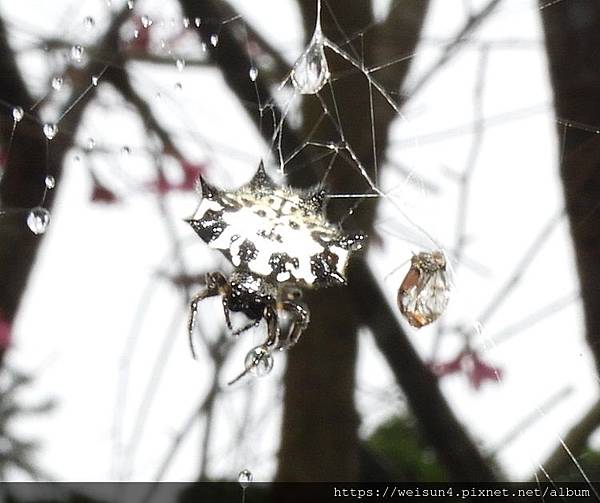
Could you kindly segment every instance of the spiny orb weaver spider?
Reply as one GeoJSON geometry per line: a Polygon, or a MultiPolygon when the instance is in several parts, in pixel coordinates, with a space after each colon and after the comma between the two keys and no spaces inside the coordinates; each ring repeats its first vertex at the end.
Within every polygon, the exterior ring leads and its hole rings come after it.
{"type": "Polygon", "coordinates": [[[296,343],[309,323],[309,312],[307,306],[301,302],[302,288],[316,288],[346,284],[345,270],[351,253],[362,248],[365,237],[362,233],[347,234],[338,226],[325,217],[326,190],[322,188],[304,191],[286,186],[277,187],[268,176],[261,161],[256,173],[249,183],[231,192],[219,190],[199,177],[203,199],[189,223],[207,245],[222,252],[235,269],[229,279],[220,272],[208,273],[206,287],[192,298],[188,333],[193,354],[193,334],[199,303],[209,297],[221,295],[226,324],[235,336],[257,325],[264,319],[267,325],[267,337],[264,343],[249,352],[245,361],[245,370],[231,384],[248,373],[263,375],[271,370],[273,364],[271,349],[288,349],[296,343]],[[242,312],[251,322],[234,332],[230,318],[230,312],[242,312]],[[288,333],[282,338],[278,313],[287,313],[291,320],[288,333]]]}

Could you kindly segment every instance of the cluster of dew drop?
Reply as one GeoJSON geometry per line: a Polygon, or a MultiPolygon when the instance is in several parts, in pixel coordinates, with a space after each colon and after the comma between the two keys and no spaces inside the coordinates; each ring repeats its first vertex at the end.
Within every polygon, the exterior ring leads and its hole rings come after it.
{"type": "MultiPolygon", "coordinates": [[[[31,232],[36,235],[45,233],[49,225],[51,219],[49,210],[43,207],[45,199],[46,192],[55,188],[56,184],[55,178],[51,175],[47,175],[44,180],[44,196],[40,204],[30,209],[27,214],[26,223],[31,232]]],[[[25,116],[25,110],[20,106],[16,106],[12,108],[13,128],[13,135],[18,124],[22,121],[25,116]]],[[[44,124],[43,128],[43,132],[48,140],[53,139],[58,131],[56,124],[44,124]]],[[[62,78],[55,77],[52,81],[52,88],[59,89],[62,85],[62,78]]]]}
{"type": "MultiPolygon", "coordinates": [[[[53,175],[47,174],[44,180],[44,194],[39,205],[32,208],[28,212],[26,222],[29,229],[33,234],[37,235],[44,234],[48,228],[51,220],[51,215],[49,210],[43,206],[46,196],[48,190],[53,190],[56,186],[56,180],[53,175]]],[[[54,139],[59,131],[57,123],[47,122],[42,125],[42,131],[47,140],[50,141],[54,139]]],[[[13,128],[13,135],[17,125],[25,118],[25,110],[20,106],[16,106],[12,108],[13,128]]],[[[81,62],[84,54],[84,48],[79,45],[73,45],[70,51],[70,58],[76,63],[81,62]]],[[[64,79],[61,75],[55,75],[51,81],[51,86],[53,90],[58,91],[63,87],[64,79]]],[[[94,20],[90,17],[84,21],[85,25],[93,26],[94,20]]],[[[92,84],[97,86],[97,77],[92,77],[92,84]]]]}
{"type": "MultiPolygon", "coordinates": [[[[44,194],[40,203],[28,211],[26,221],[28,227],[33,234],[39,235],[45,233],[51,221],[51,215],[49,210],[43,206],[46,199],[47,191],[52,190],[56,187],[56,180],[53,175],[47,174],[44,181],[44,194]]],[[[76,44],[70,47],[68,55],[73,64],[81,64],[85,57],[85,49],[82,45],[76,44]]],[[[48,142],[54,139],[59,131],[58,122],[47,122],[42,125],[42,131],[45,137],[48,142]]],[[[12,109],[13,127],[13,135],[17,126],[25,117],[25,110],[20,106],[16,106],[12,109]]],[[[60,91],[63,87],[65,78],[61,75],[56,75],[52,77],[50,85],[54,91],[60,91]]],[[[83,20],[84,27],[89,30],[94,28],[95,22],[94,18],[90,16],[86,16],[83,20]]],[[[94,87],[98,85],[100,76],[98,75],[91,75],[91,86],[94,87]]],[[[89,150],[93,149],[95,143],[93,139],[89,139],[88,144],[89,150]]],[[[122,153],[129,153],[129,147],[123,147],[122,153]]],[[[130,0],[131,9],[134,3],[130,0]]]]}

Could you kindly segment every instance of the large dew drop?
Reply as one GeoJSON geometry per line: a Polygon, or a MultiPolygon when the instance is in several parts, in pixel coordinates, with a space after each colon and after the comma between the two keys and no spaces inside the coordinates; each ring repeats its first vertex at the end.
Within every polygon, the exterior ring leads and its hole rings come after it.
{"type": "Polygon", "coordinates": [[[319,25],[318,25],[310,43],[303,53],[298,59],[294,65],[291,75],[292,82],[297,91],[302,94],[317,94],[327,82],[330,75],[327,61],[324,49],[325,45],[325,41],[319,25]]]}
{"type": "Polygon", "coordinates": [[[46,123],[43,127],[43,132],[47,139],[51,140],[55,137],[58,132],[58,126],[55,124],[50,123],[46,123]]]}
{"type": "Polygon", "coordinates": [[[46,231],[48,226],[50,222],[50,214],[48,210],[44,208],[40,207],[36,207],[31,210],[27,218],[27,224],[29,228],[33,233],[37,235],[42,234],[46,231]]]}
{"type": "Polygon", "coordinates": [[[245,469],[241,471],[240,472],[238,476],[238,481],[243,489],[246,489],[253,480],[253,475],[249,470],[245,469]]]}
{"type": "Polygon", "coordinates": [[[311,41],[305,50],[295,63],[291,73],[292,82],[296,90],[301,94],[317,94],[327,82],[330,76],[327,60],[324,52],[326,40],[322,32],[321,23],[321,1],[317,0],[317,15],[315,29],[311,41]]]}
{"type": "Polygon", "coordinates": [[[258,377],[262,377],[268,375],[271,371],[274,365],[274,361],[270,351],[266,348],[262,346],[257,346],[248,352],[245,358],[245,367],[247,372],[258,377]]]}
{"type": "Polygon", "coordinates": [[[210,42],[213,47],[215,47],[218,45],[219,39],[219,35],[215,33],[210,35],[210,42]]]}

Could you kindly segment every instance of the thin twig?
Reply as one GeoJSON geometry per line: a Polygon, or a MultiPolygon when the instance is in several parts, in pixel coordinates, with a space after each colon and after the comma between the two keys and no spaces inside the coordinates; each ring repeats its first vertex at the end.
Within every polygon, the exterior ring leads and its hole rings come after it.
{"type": "Polygon", "coordinates": [[[464,43],[470,33],[477,29],[483,22],[495,9],[502,0],[489,0],[491,1],[477,13],[468,18],[467,22],[459,32],[455,36],[452,42],[446,46],[440,56],[421,76],[421,77],[412,88],[408,94],[413,98],[424,86],[431,79],[433,75],[439,72],[441,68],[447,64],[460,46],[464,43]]]}
{"type": "Polygon", "coordinates": [[[551,217],[547,224],[546,224],[522,257],[508,279],[491,299],[481,313],[477,318],[478,322],[485,324],[497,310],[521,280],[530,264],[540,251],[550,236],[553,231],[562,220],[565,214],[564,209],[561,209],[558,213],[551,217]]]}

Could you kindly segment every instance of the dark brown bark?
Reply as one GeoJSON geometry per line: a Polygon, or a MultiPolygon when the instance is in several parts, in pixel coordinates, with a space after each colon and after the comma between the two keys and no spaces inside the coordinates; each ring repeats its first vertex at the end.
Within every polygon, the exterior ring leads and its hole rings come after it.
{"type": "MultiPolygon", "coordinates": [[[[25,208],[37,205],[42,196],[45,170],[45,146],[41,126],[28,114],[19,125],[19,129],[12,146],[10,156],[0,183],[0,199],[3,209],[12,208],[25,208]]],[[[28,232],[25,222],[25,214],[0,216],[0,301],[0,310],[8,320],[12,320],[15,314],[21,293],[23,292],[27,276],[26,271],[33,260],[36,244],[39,238],[28,232]]],[[[34,102],[26,87],[16,63],[15,57],[8,43],[6,30],[3,22],[0,18],[0,92],[8,107],[20,106],[25,110],[29,110],[34,102]]],[[[4,111],[0,118],[0,134],[3,148],[8,149],[13,123],[10,109],[4,111]]]]}
{"type": "MultiPolygon", "coordinates": [[[[569,219],[577,267],[584,313],[586,338],[595,360],[596,368],[600,370],[600,138],[596,132],[600,123],[600,54],[597,49],[600,43],[600,4],[594,0],[580,0],[576,2],[561,2],[543,9],[541,13],[543,22],[556,114],[559,119],[557,126],[561,158],[560,175],[562,180],[566,212],[569,219]]],[[[585,449],[589,436],[597,429],[599,417],[597,403],[564,439],[576,458],[585,449]]],[[[563,445],[557,445],[545,466],[552,477],[573,463],[563,445]]]]}
{"type": "Polygon", "coordinates": [[[561,2],[541,10],[543,22],[557,117],[566,121],[558,124],[559,144],[564,145],[563,160],[560,168],[567,214],[569,218],[575,252],[585,318],[586,339],[596,359],[596,366],[600,369],[600,138],[594,131],[600,124],[600,54],[597,49],[600,45],[600,4],[594,0],[580,0],[576,2],[561,2]],[[573,121],[574,127],[567,127],[565,123],[573,121]]]}

